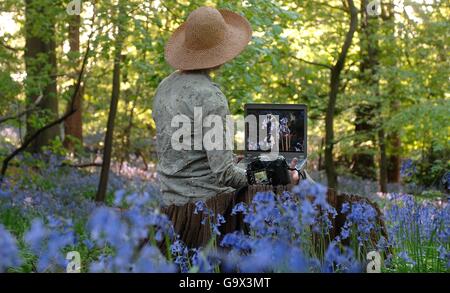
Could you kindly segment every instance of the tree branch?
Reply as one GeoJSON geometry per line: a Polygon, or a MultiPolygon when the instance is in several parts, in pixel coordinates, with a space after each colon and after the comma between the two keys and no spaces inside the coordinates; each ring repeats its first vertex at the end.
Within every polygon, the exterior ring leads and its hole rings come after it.
{"type": "Polygon", "coordinates": [[[3,160],[2,167],[0,173],[0,185],[2,184],[10,161],[19,154],[27,148],[40,134],[46,130],[54,126],[59,124],[75,113],[78,109],[75,108],[74,101],[76,96],[81,88],[81,84],[87,62],[90,51],[90,43],[93,32],[91,32],[87,42],[87,47],[86,52],[84,56],[81,68],[79,73],[75,90],[71,97],[71,106],[69,110],[61,117],[51,122],[38,130],[26,139],[20,147],[15,150],[3,160]]]}
{"type": "Polygon", "coordinates": [[[304,59],[294,56],[291,57],[293,58],[300,61],[308,64],[317,66],[326,68],[330,70],[332,69],[332,66],[331,66],[327,64],[320,63],[312,61],[308,61],[304,59]]]}
{"type": "Polygon", "coordinates": [[[18,53],[16,52],[22,51],[25,49],[23,48],[15,48],[8,45],[1,40],[0,41],[0,45],[5,48],[9,50],[18,53]]]}
{"type": "Polygon", "coordinates": [[[102,163],[90,163],[78,164],[74,164],[64,163],[60,166],[64,166],[78,168],[97,167],[101,167],[102,165],[102,163]]]}
{"type": "Polygon", "coordinates": [[[10,120],[17,119],[33,111],[38,105],[41,101],[43,97],[43,95],[40,95],[32,105],[26,109],[21,112],[20,112],[17,114],[12,115],[3,117],[0,117],[0,124],[1,124],[10,120]]]}

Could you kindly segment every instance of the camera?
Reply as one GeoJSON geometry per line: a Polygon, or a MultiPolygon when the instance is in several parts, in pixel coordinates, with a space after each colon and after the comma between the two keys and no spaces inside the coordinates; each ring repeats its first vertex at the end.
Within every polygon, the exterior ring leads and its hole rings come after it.
{"type": "Polygon", "coordinates": [[[291,177],[289,171],[292,170],[300,171],[296,169],[289,168],[288,164],[283,156],[278,156],[275,158],[270,158],[266,156],[259,156],[248,163],[247,167],[247,178],[249,185],[270,185],[274,186],[283,185],[287,185],[291,183],[291,177]]]}

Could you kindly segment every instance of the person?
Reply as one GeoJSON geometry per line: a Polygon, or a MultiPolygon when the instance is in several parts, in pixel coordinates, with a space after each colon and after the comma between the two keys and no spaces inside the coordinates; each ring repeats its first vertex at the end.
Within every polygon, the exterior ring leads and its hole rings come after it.
{"type": "Polygon", "coordinates": [[[245,18],[229,10],[219,10],[209,7],[201,7],[190,13],[185,23],[175,30],[165,46],[165,60],[176,70],[162,81],[158,87],[154,99],[152,113],[156,124],[157,136],[157,152],[158,158],[157,171],[164,204],[162,211],[172,220],[175,229],[184,243],[190,247],[204,246],[211,238],[212,228],[204,213],[200,212],[198,202],[203,201],[216,217],[218,213],[224,216],[225,223],[222,224],[219,231],[221,235],[237,230],[244,230],[244,225],[241,217],[230,215],[234,205],[243,199],[247,182],[245,170],[238,167],[233,160],[232,150],[220,149],[208,149],[203,146],[194,147],[195,135],[207,133],[211,128],[202,124],[201,127],[195,127],[195,121],[198,117],[197,109],[201,109],[201,117],[219,116],[223,122],[230,113],[227,100],[217,84],[212,81],[209,74],[241,53],[250,41],[252,36],[251,26],[245,18]],[[177,115],[187,118],[194,126],[190,135],[192,139],[180,142],[185,148],[173,148],[173,137],[178,128],[173,126],[173,120],[177,115]]]}

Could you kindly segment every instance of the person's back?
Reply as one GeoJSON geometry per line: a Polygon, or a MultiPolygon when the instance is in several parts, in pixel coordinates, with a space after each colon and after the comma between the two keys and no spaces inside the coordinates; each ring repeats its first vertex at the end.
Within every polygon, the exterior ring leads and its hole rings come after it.
{"type": "Polygon", "coordinates": [[[216,128],[216,118],[220,119],[223,126],[213,134],[225,137],[223,127],[226,116],[229,112],[227,100],[220,90],[208,77],[207,72],[233,59],[246,47],[252,36],[251,26],[245,18],[228,10],[218,10],[208,7],[200,7],[191,13],[186,22],[173,32],[165,47],[165,59],[173,68],[178,70],[162,81],[154,98],[152,113],[157,129],[158,175],[165,205],[162,210],[171,220],[178,235],[185,244],[191,247],[204,246],[211,238],[211,227],[204,217],[219,217],[210,221],[226,223],[220,227],[222,235],[242,229],[242,219],[232,215],[231,210],[240,199],[244,192],[234,192],[234,189],[246,190],[247,182],[245,171],[234,165],[232,150],[226,150],[225,145],[211,148],[203,144],[203,140],[212,128],[216,128]],[[213,212],[206,214],[193,212],[199,210],[197,203],[200,199],[213,212]],[[209,117],[213,119],[212,123],[202,123],[209,117]],[[179,132],[183,133],[181,142],[179,132]]]}
{"type": "MultiPolygon", "coordinates": [[[[153,113],[157,129],[158,174],[165,205],[175,204],[180,205],[201,199],[205,200],[216,195],[221,194],[246,185],[245,171],[234,166],[232,152],[223,148],[216,150],[205,150],[203,143],[196,147],[195,141],[199,139],[203,142],[203,136],[210,128],[202,126],[203,119],[209,115],[219,115],[224,126],[225,116],[229,114],[227,100],[216,84],[212,83],[206,71],[176,71],[164,80],[159,86],[154,100],[153,113]],[[180,121],[189,123],[191,130],[187,141],[175,141],[183,149],[175,148],[171,139],[179,139],[174,133],[181,130],[183,125],[177,125],[180,121]],[[199,137],[194,137],[196,132],[199,137]],[[174,127],[172,121],[176,122],[174,127]]],[[[224,135],[223,131],[216,135],[224,135]]]]}

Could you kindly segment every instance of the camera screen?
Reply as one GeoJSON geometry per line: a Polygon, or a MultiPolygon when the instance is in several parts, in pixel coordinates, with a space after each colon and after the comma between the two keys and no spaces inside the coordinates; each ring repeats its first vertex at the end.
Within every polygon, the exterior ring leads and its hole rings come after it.
{"type": "MultiPolygon", "coordinates": [[[[249,151],[256,151],[267,152],[271,151],[277,142],[273,135],[272,129],[276,124],[276,120],[278,117],[278,131],[279,135],[278,140],[278,150],[281,152],[297,152],[304,153],[306,150],[305,136],[306,132],[305,127],[305,110],[293,110],[247,109],[247,116],[252,115],[256,116],[258,128],[256,136],[246,135],[246,149],[249,151]],[[252,141],[256,137],[257,141],[252,141]]],[[[250,131],[249,127],[246,131],[250,131]]]]}
{"type": "Polygon", "coordinates": [[[255,178],[256,184],[260,184],[267,183],[268,181],[268,177],[266,171],[262,170],[264,171],[259,171],[254,174],[255,176],[255,178]]]}

